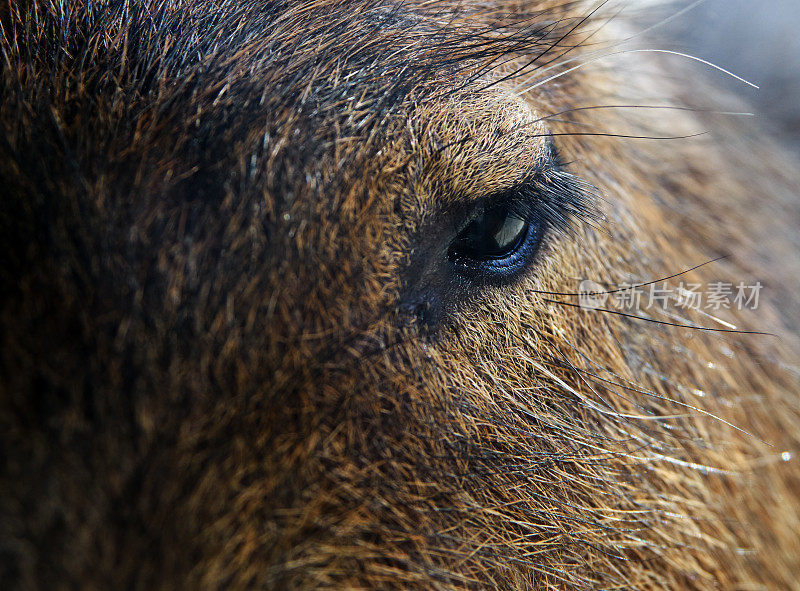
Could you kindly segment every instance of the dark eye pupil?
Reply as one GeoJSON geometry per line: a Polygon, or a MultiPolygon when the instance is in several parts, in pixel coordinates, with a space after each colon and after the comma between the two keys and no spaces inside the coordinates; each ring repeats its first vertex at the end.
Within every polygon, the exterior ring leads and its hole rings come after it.
{"type": "Polygon", "coordinates": [[[502,259],[517,249],[526,234],[528,223],[511,212],[507,206],[499,206],[484,211],[477,217],[464,229],[451,246],[450,251],[451,257],[460,258],[467,258],[478,261],[502,259]]]}

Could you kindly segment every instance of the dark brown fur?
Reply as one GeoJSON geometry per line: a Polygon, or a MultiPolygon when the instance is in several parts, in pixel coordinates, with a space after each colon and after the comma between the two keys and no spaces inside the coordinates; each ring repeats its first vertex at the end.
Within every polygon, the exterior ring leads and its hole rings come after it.
{"type": "MultiPolygon", "coordinates": [[[[96,4],[5,1],[2,5],[0,279],[0,439],[5,459],[0,477],[0,579],[2,588],[486,588],[793,589],[800,571],[798,349],[792,333],[800,326],[797,177],[778,147],[729,117],[680,109],[708,106],[692,77],[669,58],[645,54],[579,63],[610,52],[629,34],[608,5],[592,15],[590,3],[545,1],[460,5],[452,3],[164,1],[96,4]],[[554,232],[525,277],[503,287],[447,281],[438,267],[459,216],[472,201],[511,187],[545,159],[550,136],[571,174],[598,188],[604,221],[576,220],[573,232],[554,232]],[[613,283],[654,280],[720,256],[729,257],[684,276],[686,281],[764,281],[766,299],[758,313],[724,311],[725,320],[742,330],[777,333],[780,337],[700,331],[576,309],[572,297],[581,276],[613,283]],[[710,129],[711,135],[666,141],[615,136],[689,136],[710,129]],[[667,107],[585,109],[616,104],[667,107]]],[[[713,320],[696,314],[689,321],[719,329],[713,320]]]]}

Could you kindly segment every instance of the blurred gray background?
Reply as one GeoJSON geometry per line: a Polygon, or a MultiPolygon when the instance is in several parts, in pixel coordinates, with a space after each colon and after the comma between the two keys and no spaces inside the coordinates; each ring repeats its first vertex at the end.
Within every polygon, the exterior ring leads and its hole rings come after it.
{"type": "MultiPolygon", "coordinates": [[[[790,144],[800,153],[800,0],[706,0],[705,2],[659,28],[656,35],[668,44],[668,48],[683,51],[708,60],[760,86],[758,91],[730,79],[721,76],[722,82],[753,105],[754,111],[781,139],[790,144]]],[[[690,6],[690,1],[680,1],[672,4],[662,17],[674,14],[683,7],[690,6]]]]}

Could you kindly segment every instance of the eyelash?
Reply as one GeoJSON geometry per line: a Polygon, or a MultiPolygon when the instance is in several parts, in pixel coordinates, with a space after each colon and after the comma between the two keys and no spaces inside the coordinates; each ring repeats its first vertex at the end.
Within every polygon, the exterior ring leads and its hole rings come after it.
{"type": "Polygon", "coordinates": [[[531,180],[519,185],[501,197],[497,202],[506,204],[512,213],[529,222],[536,221],[542,223],[547,231],[555,231],[562,234],[573,234],[579,225],[584,224],[595,225],[603,219],[598,206],[599,197],[597,189],[590,184],[555,165],[537,173],[531,180]]]}

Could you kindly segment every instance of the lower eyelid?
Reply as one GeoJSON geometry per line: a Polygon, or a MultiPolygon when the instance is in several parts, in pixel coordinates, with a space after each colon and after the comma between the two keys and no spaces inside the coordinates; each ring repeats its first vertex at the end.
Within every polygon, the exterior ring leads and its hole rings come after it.
{"type": "Polygon", "coordinates": [[[535,223],[525,222],[525,235],[521,238],[519,246],[506,257],[481,261],[465,258],[453,260],[457,272],[481,283],[505,283],[513,280],[523,273],[535,259],[545,238],[546,228],[535,223]]]}

